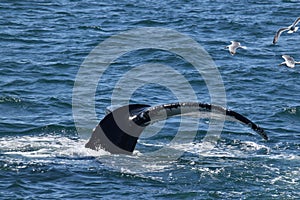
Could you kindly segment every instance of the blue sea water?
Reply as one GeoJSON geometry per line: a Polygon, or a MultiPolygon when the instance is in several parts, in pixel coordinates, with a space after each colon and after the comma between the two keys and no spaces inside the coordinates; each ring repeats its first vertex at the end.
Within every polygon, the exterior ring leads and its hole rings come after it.
{"type": "MultiPolygon", "coordinates": [[[[275,46],[271,43],[278,28],[289,25],[299,16],[296,9],[300,7],[300,2],[295,0],[257,1],[252,0],[236,1],[207,0],[199,1],[182,0],[178,1],[97,1],[91,0],[79,2],[70,0],[56,1],[1,1],[0,6],[0,111],[0,199],[111,199],[115,198],[168,199],[299,199],[300,173],[300,86],[299,81],[300,71],[298,67],[292,69],[278,66],[283,60],[280,55],[287,54],[300,61],[299,32],[291,34],[283,33],[275,46]],[[249,128],[232,122],[226,122],[218,143],[214,148],[206,152],[199,152],[199,145],[207,130],[207,121],[201,120],[198,132],[193,141],[176,145],[186,153],[175,160],[169,160],[164,153],[151,158],[147,153],[168,145],[176,133],[180,119],[174,118],[167,121],[160,133],[152,134],[158,126],[148,129],[146,135],[140,139],[135,153],[131,156],[112,155],[103,151],[96,152],[85,148],[86,139],[78,133],[74,119],[72,100],[73,90],[77,74],[82,64],[92,50],[108,38],[122,32],[144,27],[163,28],[174,30],[195,40],[207,51],[214,61],[220,73],[225,88],[227,107],[244,115],[265,129],[270,139],[265,142],[249,128]],[[237,40],[248,49],[239,49],[233,57],[224,47],[232,40],[237,40]]],[[[110,106],[113,92],[126,90],[127,85],[116,86],[119,80],[134,67],[147,63],[158,63],[167,65],[179,71],[190,83],[199,101],[209,103],[211,98],[204,80],[188,63],[168,52],[152,49],[142,49],[137,51],[129,52],[117,59],[103,75],[95,93],[97,120],[104,118],[106,106],[110,106]]],[[[142,85],[132,95],[130,101],[152,105],[173,102],[178,100],[170,88],[155,83],[142,85]]],[[[165,81],[180,88],[179,81],[165,74],[165,81]]],[[[189,127],[183,127],[185,133],[190,135],[189,127]]],[[[157,72],[148,76],[163,76],[157,72]]],[[[87,137],[93,131],[86,130],[87,137]]],[[[149,70],[140,68],[141,72],[149,70]]]]}

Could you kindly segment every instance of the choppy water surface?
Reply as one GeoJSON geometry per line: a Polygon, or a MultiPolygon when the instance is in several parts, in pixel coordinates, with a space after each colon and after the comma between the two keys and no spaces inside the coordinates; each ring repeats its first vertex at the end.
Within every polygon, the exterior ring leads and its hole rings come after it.
{"type": "MultiPolygon", "coordinates": [[[[0,198],[5,199],[90,199],[107,198],[204,199],[294,199],[300,198],[300,136],[299,71],[297,67],[293,69],[278,66],[282,61],[281,54],[288,54],[300,61],[299,48],[299,32],[290,35],[283,32],[277,45],[272,45],[273,36],[278,28],[289,25],[299,16],[295,9],[300,7],[299,1],[174,1],[165,2],[151,1],[136,2],[132,1],[91,1],[77,2],[67,1],[1,1],[0,6],[0,41],[1,45],[0,70],[0,185],[0,198]],[[177,143],[172,151],[183,150],[184,154],[176,160],[170,160],[166,154],[152,155],[148,154],[169,144],[177,130],[180,118],[169,119],[159,133],[151,135],[161,123],[147,130],[140,141],[133,156],[112,155],[103,151],[97,152],[84,148],[85,140],[78,135],[75,127],[72,110],[72,93],[76,75],[82,63],[92,49],[109,37],[120,32],[143,27],[155,27],[172,29],[188,36],[196,41],[211,55],[223,79],[227,100],[227,107],[241,113],[264,128],[270,137],[270,141],[264,141],[247,127],[231,122],[226,122],[217,146],[208,152],[199,151],[202,139],[206,132],[208,121],[201,120],[198,132],[193,141],[177,143]],[[245,50],[239,48],[236,55],[232,56],[223,48],[235,39],[249,48],[245,50]]],[[[127,87],[115,87],[121,77],[135,66],[155,62],[173,67],[188,80],[200,101],[210,103],[210,98],[205,82],[188,63],[170,53],[151,49],[142,49],[124,55],[116,60],[104,74],[96,92],[96,110],[99,120],[104,117],[106,107],[110,105],[110,99],[114,90],[121,92],[127,87]]],[[[149,84],[137,89],[131,97],[132,102],[154,105],[178,100],[171,90],[158,84],[149,84]]],[[[165,80],[176,86],[178,82],[165,74],[165,80]]],[[[183,126],[183,132],[188,135],[195,131],[183,126]]]]}

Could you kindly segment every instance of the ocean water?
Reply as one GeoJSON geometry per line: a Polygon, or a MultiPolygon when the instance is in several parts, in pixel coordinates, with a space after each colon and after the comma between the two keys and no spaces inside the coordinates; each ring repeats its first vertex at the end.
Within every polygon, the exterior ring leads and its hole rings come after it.
{"type": "MultiPolygon", "coordinates": [[[[275,46],[272,41],[277,29],[289,25],[299,16],[295,8],[300,8],[300,2],[295,0],[256,1],[252,0],[236,1],[207,0],[201,1],[97,1],[91,0],[79,2],[69,0],[57,1],[1,1],[0,6],[0,111],[0,199],[129,199],[300,199],[300,173],[300,71],[298,67],[292,69],[278,66],[283,60],[280,55],[287,54],[300,61],[300,32],[291,34],[283,33],[275,46]],[[209,121],[201,119],[195,136],[190,125],[199,121],[194,119],[188,119],[188,123],[180,126],[180,118],[173,118],[164,123],[155,124],[147,129],[139,141],[133,156],[112,155],[104,151],[94,151],[83,147],[96,124],[88,125],[81,134],[75,122],[73,93],[77,75],[83,63],[93,49],[114,35],[144,27],[173,30],[193,39],[208,52],[220,74],[226,93],[226,107],[244,115],[265,129],[270,139],[265,141],[249,128],[233,122],[226,122],[216,146],[207,151],[200,151],[203,138],[207,131],[209,121]],[[232,40],[238,41],[248,49],[240,49],[232,57],[224,47],[232,40]],[[162,149],[172,141],[179,129],[183,133],[180,139],[169,152],[150,153],[162,149]],[[175,160],[167,153],[179,151],[184,152],[175,160]],[[191,141],[184,140],[184,136],[192,137],[191,141]]],[[[169,52],[151,48],[146,48],[128,52],[114,60],[97,83],[95,95],[95,110],[98,121],[104,117],[106,107],[111,105],[111,99],[153,105],[178,101],[179,97],[174,90],[189,94],[178,78],[158,70],[150,71],[153,62],[174,69],[188,81],[199,102],[210,103],[212,98],[204,78],[185,60],[169,52]],[[143,76],[153,77],[154,83],[140,84],[134,73],[143,76]],[[131,90],[136,82],[138,87],[133,90],[129,99],[121,95],[131,90]]],[[[85,115],[83,121],[93,121],[85,115]]],[[[86,103],[86,97],[80,103],[86,103]]]]}

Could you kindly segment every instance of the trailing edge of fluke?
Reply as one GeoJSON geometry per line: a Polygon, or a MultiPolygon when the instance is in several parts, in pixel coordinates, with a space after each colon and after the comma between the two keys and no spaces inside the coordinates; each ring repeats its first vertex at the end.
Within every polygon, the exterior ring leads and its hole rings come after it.
{"type": "Polygon", "coordinates": [[[114,110],[105,116],[96,127],[85,147],[95,150],[103,149],[113,154],[132,154],[135,148],[138,139],[145,127],[158,121],[161,121],[173,116],[181,115],[198,112],[202,112],[221,115],[232,118],[237,121],[250,127],[264,139],[268,141],[268,137],[264,130],[247,118],[237,112],[218,106],[204,103],[190,102],[184,102],[178,103],[165,104],[151,107],[151,106],[143,104],[132,104],[120,107],[114,110]]]}

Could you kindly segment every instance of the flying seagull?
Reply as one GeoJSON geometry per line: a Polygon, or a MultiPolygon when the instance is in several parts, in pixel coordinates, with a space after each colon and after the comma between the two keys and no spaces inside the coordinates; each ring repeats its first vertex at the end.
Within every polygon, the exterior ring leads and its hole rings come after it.
{"type": "Polygon", "coordinates": [[[246,48],[246,46],[241,46],[241,44],[240,43],[235,41],[231,41],[231,42],[232,43],[224,48],[228,48],[230,53],[232,54],[230,55],[234,55],[236,53],[236,49],[239,48],[247,49],[246,48]]]}
{"type": "Polygon", "coordinates": [[[300,64],[300,62],[295,61],[294,58],[288,55],[282,55],[282,58],[286,61],[281,63],[281,64],[278,65],[282,66],[280,65],[285,65],[290,68],[294,68],[295,66],[295,64],[300,64]]]}
{"type": "Polygon", "coordinates": [[[142,132],[147,126],[159,121],[164,120],[173,116],[184,115],[195,113],[202,114],[206,118],[206,114],[210,114],[211,117],[224,116],[226,120],[236,121],[248,126],[264,139],[268,141],[268,137],[263,129],[242,115],[234,111],[215,105],[196,102],[179,102],[175,103],[165,104],[153,106],[142,104],[131,104],[120,107],[108,113],[100,122],[93,131],[93,132],[88,142],[84,147],[96,150],[103,149],[113,154],[132,154],[135,148],[138,139],[142,132]]]}
{"type": "Polygon", "coordinates": [[[293,24],[288,27],[281,28],[279,29],[274,37],[273,42],[273,44],[276,44],[279,38],[282,33],[282,32],[287,31],[289,32],[287,33],[293,33],[297,31],[299,27],[296,27],[300,20],[300,17],[298,17],[294,22],[293,24]]]}

